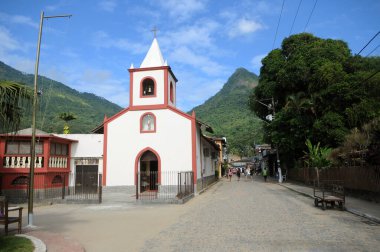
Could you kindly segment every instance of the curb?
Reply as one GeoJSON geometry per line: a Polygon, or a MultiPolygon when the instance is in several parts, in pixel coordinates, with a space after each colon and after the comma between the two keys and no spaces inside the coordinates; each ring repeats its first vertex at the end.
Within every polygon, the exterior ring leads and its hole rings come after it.
{"type": "Polygon", "coordinates": [[[297,190],[293,188],[287,186],[283,184],[277,184],[284,187],[288,189],[304,196],[314,199],[314,196],[303,192],[297,190]]]}
{"type": "Polygon", "coordinates": [[[33,236],[22,234],[17,234],[14,236],[23,237],[29,239],[33,243],[34,247],[35,247],[34,252],[46,252],[47,250],[45,243],[43,242],[39,239],[33,236]]]}
{"type": "Polygon", "coordinates": [[[351,208],[346,208],[346,211],[350,212],[352,214],[368,219],[373,222],[378,223],[376,224],[380,224],[380,219],[371,215],[364,213],[361,212],[351,208]]]}
{"type": "MultiPolygon", "coordinates": [[[[380,219],[371,215],[364,213],[361,212],[357,210],[350,208],[345,208],[346,211],[352,214],[368,219],[373,222],[380,224],[380,219]]],[[[290,190],[307,197],[314,199],[314,196],[297,190],[295,189],[282,184],[277,184],[284,187],[290,190]]]]}

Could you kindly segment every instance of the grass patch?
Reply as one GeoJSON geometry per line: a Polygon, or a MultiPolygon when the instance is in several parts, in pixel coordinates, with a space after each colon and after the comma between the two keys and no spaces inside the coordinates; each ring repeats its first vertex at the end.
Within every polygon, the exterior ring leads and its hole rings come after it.
{"type": "Polygon", "coordinates": [[[34,246],[31,240],[28,239],[23,237],[11,236],[0,236],[0,252],[30,252],[34,251],[34,246]]]}

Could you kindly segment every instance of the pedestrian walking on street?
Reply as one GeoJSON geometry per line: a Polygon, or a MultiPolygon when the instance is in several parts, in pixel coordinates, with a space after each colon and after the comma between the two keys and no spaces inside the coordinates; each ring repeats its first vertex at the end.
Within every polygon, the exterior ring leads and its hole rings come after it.
{"type": "Polygon", "coordinates": [[[229,168],[228,173],[229,180],[231,183],[232,174],[232,170],[233,169],[229,168]]]}
{"type": "Polygon", "coordinates": [[[237,170],[237,173],[238,181],[240,181],[241,172],[239,167],[237,170]]]}
{"type": "Polygon", "coordinates": [[[265,166],[262,172],[264,179],[265,183],[267,180],[267,170],[265,166]]]}

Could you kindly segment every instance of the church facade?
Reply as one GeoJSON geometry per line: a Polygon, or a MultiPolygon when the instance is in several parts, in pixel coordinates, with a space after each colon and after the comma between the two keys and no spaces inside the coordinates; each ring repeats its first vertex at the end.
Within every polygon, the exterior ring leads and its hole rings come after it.
{"type": "Polygon", "coordinates": [[[140,67],[134,69],[133,64],[129,70],[130,78],[130,88],[129,107],[109,118],[105,118],[101,130],[104,134],[103,161],[103,186],[110,188],[127,187],[133,190],[140,190],[141,178],[137,174],[149,173],[153,172],[157,174],[147,182],[150,190],[159,191],[161,187],[171,184],[163,176],[169,172],[192,172],[194,191],[200,190],[215,178],[215,172],[220,165],[219,154],[219,146],[213,141],[203,135],[202,131],[211,128],[205,124],[197,120],[194,112],[190,115],[176,108],[177,99],[176,94],[177,80],[171,69],[163,58],[156,37],[151,46],[140,67]]]}

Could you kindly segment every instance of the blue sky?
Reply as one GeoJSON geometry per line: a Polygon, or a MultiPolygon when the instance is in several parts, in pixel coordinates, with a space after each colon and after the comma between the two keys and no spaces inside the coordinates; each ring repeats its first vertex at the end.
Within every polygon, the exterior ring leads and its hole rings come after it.
{"type": "MultiPolygon", "coordinates": [[[[61,18],[44,20],[39,73],[43,75],[59,81],[81,92],[90,92],[103,97],[123,107],[127,107],[129,100],[129,67],[133,63],[135,67],[139,67],[152,42],[153,37],[152,28],[157,27],[157,37],[162,53],[179,81],[177,92],[177,105],[181,110],[187,111],[203,102],[220,90],[231,74],[239,67],[243,67],[259,75],[260,62],[272,49],[280,47],[282,40],[289,35],[306,31],[323,38],[341,39],[347,42],[353,53],[357,53],[380,29],[380,0],[318,0],[315,6],[315,0],[285,0],[276,40],[275,36],[282,7],[283,0],[262,1],[246,0],[139,0],[52,0],[48,1],[12,0],[2,0],[0,4],[0,60],[23,72],[34,73],[40,13],[43,9],[45,16],[68,14],[74,15],[69,19],[61,18]]],[[[380,43],[380,35],[360,54],[365,56],[376,48],[380,43]]],[[[379,47],[370,56],[380,55],[379,47]]],[[[43,88],[48,88],[48,83],[38,83],[43,88]]]]}

